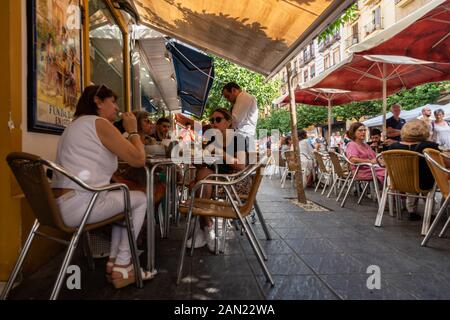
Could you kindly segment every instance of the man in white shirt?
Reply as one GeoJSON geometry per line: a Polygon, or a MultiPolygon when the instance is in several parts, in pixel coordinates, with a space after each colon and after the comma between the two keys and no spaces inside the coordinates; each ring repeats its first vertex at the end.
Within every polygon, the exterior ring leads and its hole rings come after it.
{"type": "Polygon", "coordinates": [[[433,133],[433,129],[431,117],[432,113],[431,109],[427,106],[424,106],[421,111],[421,116],[418,117],[418,119],[424,121],[427,125],[428,126],[430,135],[428,140],[431,141],[432,139],[431,140],[433,133]]]}
{"type": "Polygon", "coordinates": [[[239,85],[233,82],[230,82],[223,87],[222,93],[225,99],[226,99],[233,104],[232,108],[233,126],[236,131],[240,134],[247,137],[255,137],[258,117],[258,110],[256,98],[241,89],[239,85]]]}

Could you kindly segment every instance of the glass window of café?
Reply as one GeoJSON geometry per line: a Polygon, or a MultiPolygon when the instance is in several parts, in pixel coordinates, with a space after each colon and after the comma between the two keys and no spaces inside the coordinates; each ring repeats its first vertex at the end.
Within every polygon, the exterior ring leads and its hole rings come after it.
{"type": "Polygon", "coordinates": [[[125,111],[124,98],[123,55],[123,36],[121,30],[105,2],[102,0],[89,0],[90,36],[90,72],[91,82],[97,85],[104,84],[115,92],[119,96],[118,103],[120,110],[125,111]]]}
{"type": "Polygon", "coordinates": [[[135,110],[143,109],[151,113],[156,113],[158,108],[158,103],[161,99],[159,91],[155,84],[155,81],[152,76],[145,53],[137,45],[132,61],[132,69],[133,101],[132,105],[135,110]]]}

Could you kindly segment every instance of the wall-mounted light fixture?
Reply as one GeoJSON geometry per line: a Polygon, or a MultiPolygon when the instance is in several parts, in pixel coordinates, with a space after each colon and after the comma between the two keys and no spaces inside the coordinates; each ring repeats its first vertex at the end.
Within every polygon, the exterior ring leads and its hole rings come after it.
{"type": "Polygon", "coordinates": [[[170,77],[172,81],[176,81],[175,77],[172,73],[171,77],[170,77]]]}
{"type": "Polygon", "coordinates": [[[169,62],[171,62],[171,59],[169,53],[166,51],[164,55],[164,58],[169,62]]]}

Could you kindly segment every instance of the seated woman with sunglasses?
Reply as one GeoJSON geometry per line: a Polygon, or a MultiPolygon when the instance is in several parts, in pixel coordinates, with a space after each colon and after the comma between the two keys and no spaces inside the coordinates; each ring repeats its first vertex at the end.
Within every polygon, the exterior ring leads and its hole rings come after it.
{"type": "MultiPolygon", "coordinates": [[[[210,150],[215,150],[216,157],[219,153],[223,155],[223,160],[221,164],[218,164],[218,172],[224,174],[228,174],[242,171],[248,163],[249,156],[245,141],[245,137],[234,133],[232,129],[232,114],[227,109],[221,108],[214,110],[210,119],[212,129],[219,131],[204,148],[210,150]]],[[[200,221],[200,228],[195,229],[199,231],[196,235],[195,248],[203,247],[206,243],[210,251],[214,251],[215,234],[213,220],[205,218],[200,221]]],[[[215,173],[215,166],[203,166],[197,170],[196,181],[202,180],[209,175],[215,173]]],[[[248,194],[250,190],[252,181],[250,177],[236,186],[238,194],[248,194]]],[[[201,197],[210,199],[212,196],[213,186],[205,186],[201,197]]],[[[189,239],[187,245],[189,249],[192,245],[192,240],[189,239]]],[[[222,194],[219,193],[219,197],[225,194],[221,187],[219,190],[222,194]]],[[[219,248],[223,249],[220,243],[219,248]]]]}
{"type": "MultiPolygon", "coordinates": [[[[145,156],[144,147],[137,131],[137,124],[135,116],[131,113],[122,113],[123,125],[129,136],[126,140],[112,123],[116,118],[119,110],[116,102],[117,98],[116,94],[105,85],[86,87],[78,102],[72,123],[65,130],[58,143],[56,162],[91,186],[103,186],[109,184],[114,173],[118,167],[118,157],[134,167],[142,167],[145,163],[145,156]]],[[[71,228],[79,225],[91,198],[93,194],[83,189],[69,179],[56,173],[52,185],[55,198],[61,212],[64,223],[71,228]]],[[[119,226],[113,225],[110,256],[107,266],[107,276],[116,288],[121,288],[134,282],[135,274],[131,260],[130,247],[126,229],[119,226]]],[[[112,217],[124,211],[124,198],[121,190],[101,193],[95,204],[87,223],[95,223],[112,217]]],[[[142,226],[147,207],[146,195],[139,191],[130,191],[132,221],[136,237],[142,226]]],[[[150,273],[139,270],[146,281],[154,276],[150,273]]]]}
{"type": "MultiPolygon", "coordinates": [[[[377,164],[376,154],[369,145],[365,142],[366,134],[367,130],[363,123],[359,122],[354,122],[350,127],[348,131],[348,136],[352,141],[347,144],[346,151],[346,155],[348,159],[352,162],[356,164],[361,163],[368,163],[377,164]]],[[[361,166],[359,170],[356,178],[362,180],[368,180],[372,179],[372,175],[371,170],[368,166],[361,166]]],[[[385,169],[379,167],[375,167],[375,172],[376,176],[380,183],[383,183],[385,175],[385,169]]],[[[351,169],[356,171],[356,166],[351,169]]]]}

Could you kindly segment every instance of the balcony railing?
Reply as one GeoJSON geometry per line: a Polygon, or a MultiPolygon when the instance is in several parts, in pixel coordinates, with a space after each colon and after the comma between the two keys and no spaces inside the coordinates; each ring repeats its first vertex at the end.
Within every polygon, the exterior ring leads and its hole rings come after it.
{"type": "Polygon", "coordinates": [[[348,48],[355,44],[359,43],[359,34],[354,34],[345,39],[345,48],[348,48]]]}
{"type": "Polygon", "coordinates": [[[333,44],[341,39],[340,33],[338,32],[333,35],[328,35],[325,40],[320,41],[318,45],[319,47],[319,52],[322,52],[333,44]]]}
{"type": "Polygon", "coordinates": [[[308,51],[303,52],[303,61],[302,66],[308,63],[314,59],[315,58],[315,54],[308,50],[308,51]]]}
{"type": "Polygon", "coordinates": [[[365,34],[365,35],[369,35],[370,34],[376,30],[380,30],[383,29],[382,22],[382,20],[378,21],[372,21],[364,26],[365,34]]]}

